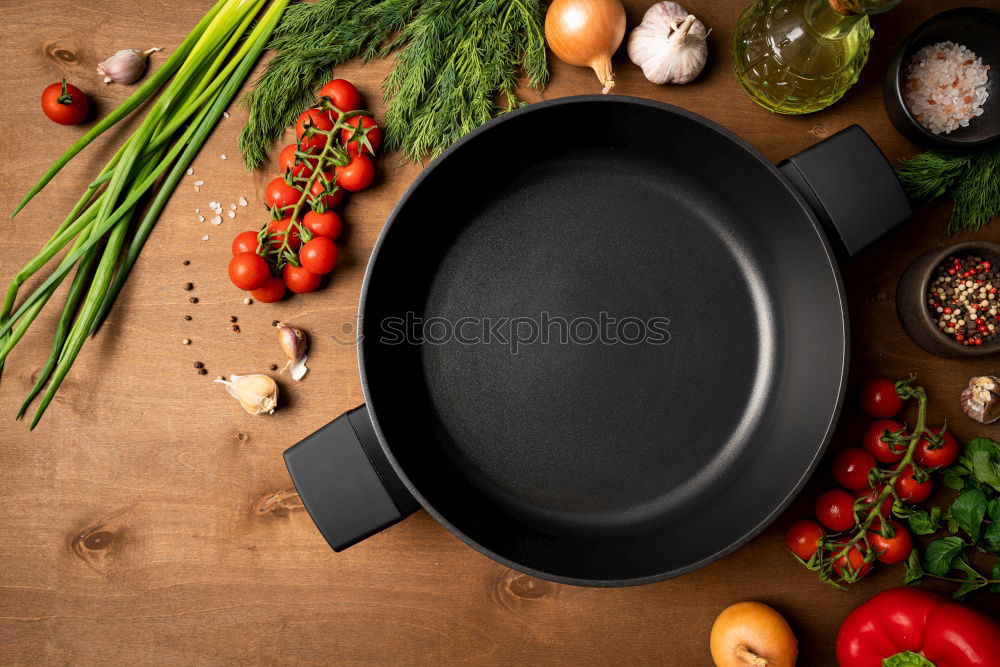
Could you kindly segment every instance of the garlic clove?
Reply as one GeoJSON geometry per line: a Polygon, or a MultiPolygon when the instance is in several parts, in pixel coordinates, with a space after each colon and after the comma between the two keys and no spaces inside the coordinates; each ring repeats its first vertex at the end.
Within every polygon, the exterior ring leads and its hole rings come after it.
{"type": "Polygon", "coordinates": [[[99,64],[96,71],[103,77],[104,83],[116,82],[123,84],[131,84],[141,77],[146,68],[148,56],[162,48],[153,48],[143,52],[132,49],[120,50],[99,64]]]}
{"type": "Polygon", "coordinates": [[[295,360],[290,362],[289,371],[293,380],[297,381],[301,380],[308,370],[306,363],[309,356],[305,354],[295,360]]]}
{"type": "Polygon", "coordinates": [[[289,369],[293,380],[299,381],[308,370],[305,365],[307,359],[308,339],[306,335],[302,330],[279,321],[275,322],[278,341],[289,360],[280,372],[289,369]]]}
{"type": "Polygon", "coordinates": [[[1000,379],[990,376],[978,376],[970,379],[968,387],[961,394],[961,405],[965,413],[974,420],[983,424],[988,424],[1000,420],[1000,379]]]}
{"type": "Polygon", "coordinates": [[[278,385],[271,377],[261,374],[244,375],[231,375],[229,380],[218,378],[213,381],[225,385],[228,393],[234,398],[238,400],[245,411],[252,415],[269,414],[273,413],[277,406],[278,396],[278,385]]]}

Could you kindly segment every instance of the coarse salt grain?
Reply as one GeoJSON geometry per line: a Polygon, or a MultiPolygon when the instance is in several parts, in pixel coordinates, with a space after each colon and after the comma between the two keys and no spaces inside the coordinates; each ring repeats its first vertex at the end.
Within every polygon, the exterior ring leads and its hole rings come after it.
{"type": "Polygon", "coordinates": [[[207,234],[202,236],[202,240],[205,241],[209,240],[209,234],[208,236],[207,234]]]}
{"type": "Polygon", "coordinates": [[[217,215],[217,216],[213,217],[211,221],[210,221],[212,225],[217,225],[221,224],[222,220],[221,216],[217,215]]]}
{"type": "Polygon", "coordinates": [[[983,106],[989,94],[987,90],[989,66],[982,63],[982,59],[965,46],[950,41],[946,41],[923,47],[912,58],[907,68],[907,77],[903,92],[907,106],[919,123],[935,134],[947,134],[960,127],[967,127],[972,119],[983,114],[983,106]]]}
{"type": "Polygon", "coordinates": [[[220,157],[221,160],[226,160],[228,159],[226,154],[221,154],[220,157]]]}
{"type": "Polygon", "coordinates": [[[198,215],[197,218],[198,222],[202,222],[203,223],[205,221],[205,217],[202,215],[198,215]]]}
{"type": "Polygon", "coordinates": [[[194,172],[193,168],[189,168],[186,170],[186,174],[190,176],[190,174],[191,176],[194,172]]]}
{"type": "Polygon", "coordinates": [[[234,211],[237,209],[237,205],[236,203],[232,203],[230,206],[230,209],[234,211]]]}
{"type": "Polygon", "coordinates": [[[248,205],[248,201],[245,197],[241,196],[238,202],[240,206],[245,207],[248,205]]]}
{"type": "Polygon", "coordinates": [[[202,180],[198,180],[194,182],[195,187],[196,186],[200,186],[199,187],[204,185],[204,181],[202,180]]]}
{"type": "Polygon", "coordinates": [[[230,116],[229,112],[225,111],[223,113],[223,117],[227,119],[231,117],[230,116]]]}
{"type": "Polygon", "coordinates": [[[235,211],[230,211],[229,210],[228,215],[231,218],[235,218],[236,216],[236,215],[235,211]]]}

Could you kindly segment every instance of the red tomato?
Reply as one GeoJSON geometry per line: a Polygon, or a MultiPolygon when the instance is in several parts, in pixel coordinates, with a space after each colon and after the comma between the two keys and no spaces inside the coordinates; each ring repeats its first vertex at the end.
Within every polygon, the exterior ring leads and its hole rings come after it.
{"type": "Polygon", "coordinates": [[[889,521],[895,534],[890,538],[885,537],[880,533],[881,523],[878,519],[873,523],[867,534],[869,544],[873,550],[879,553],[877,560],[887,564],[897,564],[904,561],[908,558],[913,547],[912,537],[908,531],[900,522],[893,519],[889,521]]]}
{"type": "MultiPolygon", "coordinates": [[[[864,554],[856,543],[848,550],[846,555],[841,555],[835,558],[833,562],[833,571],[841,577],[855,581],[866,575],[872,568],[872,564],[864,562],[864,554]]],[[[844,538],[837,542],[845,545],[850,539],[844,538]]],[[[831,555],[840,554],[839,550],[831,551],[831,555]]]]}
{"type": "Polygon", "coordinates": [[[348,124],[360,130],[351,130],[345,129],[341,130],[341,142],[347,147],[349,152],[354,153],[362,152],[370,157],[380,146],[383,139],[383,133],[373,118],[365,116],[360,116],[349,119],[348,124]],[[370,148],[364,145],[364,139],[367,139],[370,148]],[[360,150],[363,145],[365,150],[360,150]]]}
{"type": "Polygon", "coordinates": [[[278,177],[269,182],[265,190],[265,203],[269,208],[274,207],[281,211],[286,208],[294,206],[301,198],[303,194],[302,191],[295,187],[286,183],[283,177],[278,177]]]}
{"type": "Polygon", "coordinates": [[[314,208],[321,206],[326,211],[334,209],[342,202],[344,195],[344,189],[336,186],[334,182],[335,175],[328,172],[324,172],[322,177],[318,177],[314,180],[309,193],[315,198],[319,198],[318,203],[314,204],[314,208]],[[323,195],[326,190],[329,194],[323,195]]]}
{"type": "Polygon", "coordinates": [[[89,101],[85,94],[76,87],[66,83],[65,79],[60,83],[52,83],[44,89],[41,96],[41,105],[44,113],[53,121],[62,125],[78,125],[86,119],[89,109],[89,101]]]}
{"type": "Polygon", "coordinates": [[[895,390],[895,383],[890,379],[882,377],[875,377],[864,384],[859,395],[859,403],[862,410],[873,418],[890,418],[896,415],[902,410],[904,403],[903,399],[899,397],[895,390]]]}
{"type": "Polygon", "coordinates": [[[894,485],[894,489],[900,498],[905,501],[914,504],[920,503],[927,499],[931,494],[933,490],[933,482],[928,474],[925,480],[921,482],[916,480],[915,471],[912,465],[907,465],[900,476],[896,481],[894,485]]]}
{"type": "Polygon", "coordinates": [[[939,436],[940,442],[932,443],[923,437],[918,443],[914,453],[917,463],[926,468],[942,468],[950,466],[958,459],[958,444],[954,436],[946,431],[942,433],[942,428],[930,428],[931,433],[939,436]]]}
{"type": "Polygon", "coordinates": [[[824,537],[825,533],[822,527],[817,522],[807,519],[795,521],[788,529],[785,535],[786,544],[790,551],[803,560],[808,561],[817,550],[819,541],[824,537]]]}
{"type": "Polygon", "coordinates": [[[335,266],[338,258],[338,251],[334,242],[328,238],[318,235],[303,245],[299,253],[300,264],[312,273],[322,275],[331,272],[335,266]]]}
{"type": "Polygon", "coordinates": [[[312,126],[319,130],[329,131],[333,128],[334,122],[329,113],[320,109],[311,108],[301,113],[296,122],[296,135],[299,140],[299,147],[305,151],[322,149],[326,145],[327,136],[323,134],[314,134],[307,139],[302,139],[307,127],[312,126]]]}
{"type": "Polygon", "coordinates": [[[327,237],[332,240],[336,240],[340,236],[342,229],[342,219],[335,211],[327,211],[320,213],[313,211],[309,211],[303,217],[303,225],[315,236],[327,237]]]}
{"type": "Polygon", "coordinates": [[[268,279],[258,288],[251,291],[251,296],[258,301],[265,303],[271,303],[279,301],[285,295],[286,289],[285,285],[282,279],[273,275],[269,275],[268,279]]]}
{"type": "Polygon", "coordinates": [[[853,490],[868,488],[868,472],[876,466],[875,458],[867,451],[858,447],[848,447],[837,452],[832,461],[832,475],[838,483],[848,489],[853,490]]]}
{"type": "Polygon", "coordinates": [[[336,166],[335,171],[338,184],[345,189],[353,192],[363,190],[371,184],[374,178],[375,172],[373,163],[367,156],[351,153],[349,163],[345,166],[336,166]]]}
{"type": "Polygon", "coordinates": [[[815,505],[815,512],[817,517],[822,524],[833,531],[840,532],[848,530],[856,524],[853,514],[853,508],[855,499],[852,494],[842,489],[830,489],[819,496],[815,505]]]}
{"type": "Polygon", "coordinates": [[[253,290],[262,286],[270,275],[268,264],[261,256],[251,252],[242,252],[231,258],[228,268],[229,277],[235,286],[242,290],[253,290]]]}
{"type": "Polygon", "coordinates": [[[894,463],[902,459],[905,454],[906,445],[891,445],[880,438],[902,430],[904,436],[909,435],[904,429],[902,424],[893,420],[883,419],[871,423],[863,437],[864,448],[882,463],[894,463]]]}
{"type": "MultiPolygon", "coordinates": [[[[309,177],[316,166],[317,162],[317,158],[298,158],[298,164],[296,164],[296,152],[299,150],[297,144],[289,144],[283,148],[279,155],[278,161],[279,169],[283,175],[290,170],[293,176],[309,177]]],[[[313,154],[317,152],[315,149],[310,149],[303,152],[313,154]]]]}
{"type": "MultiPolygon", "coordinates": [[[[885,487],[885,483],[880,483],[874,488],[858,489],[854,494],[856,498],[863,499],[870,504],[875,501],[885,487]]],[[[890,492],[883,501],[880,510],[879,515],[886,518],[890,517],[892,508],[895,501],[894,497],[890,492]]]]}
{"type": "Polygon", "coordinates": [[[361,101],[359,92],[354,85],[343,79],[333,79],[322,87],[319,92],[319,97],[325,97],[329,98],[333,105],[343,112],[356,110],[360,108],[361,101]]]}
{"type": "MultiPolygon", "coordinates": [[[[284,244],[286,231],[291,226],[291,217],[287,216],[280,220],[272,220],[267,224],[268,242],[270,247],[275,249],[279,248],[284,244]]],[[[293,251],[299,248],[301,241],[300,235],[298,229],[293,228],[288,232],[288,248],[293,251]]]]}
{"type": "Polygon", "coordinates": [[[238,254],[246,252],[255,253],[259,247],[259,242],[257,232],[248,230],[237,235],[233,240],[231,249],[234,256],[238,254]]]}
{"type": "Polygon", "coordinates": [[[290,264],[286,264],[283,274],[283,280],[288,289],[296,293],[306,293],[314,291],[319,287],[321,280],[321,276],[313,273],[302,267],[297,267],[290,264]]]}

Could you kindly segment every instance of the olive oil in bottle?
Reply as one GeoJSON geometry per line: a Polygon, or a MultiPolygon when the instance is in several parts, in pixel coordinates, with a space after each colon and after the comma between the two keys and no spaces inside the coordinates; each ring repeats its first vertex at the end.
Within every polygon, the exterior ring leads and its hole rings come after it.
{"type": "Polygon", "coordinates": [[[868,56],[870,40],[873,34],[867,15],[887,11],[901,0],[755,0],[741,15],[734,33],[732,56],[737,79],[752,100],[775,113],[802,114],[820,110],[834,103],[856,82],[868,56]]]}

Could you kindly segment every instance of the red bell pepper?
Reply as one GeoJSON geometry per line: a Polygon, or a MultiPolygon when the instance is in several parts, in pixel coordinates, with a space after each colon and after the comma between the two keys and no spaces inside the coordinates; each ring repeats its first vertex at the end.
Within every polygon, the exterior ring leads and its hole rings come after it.
{"type": "Polygon", "coordinates": [[[882,667],[884,659],[908,651],[921,655],[936,667],[1000,667],[1000,624],[977,611],[936,594],[914,588],[902,587],[882,592],[853,610],[845,620],[839,631],[836,642],[836,652],[840,667],[882,667]]]}

